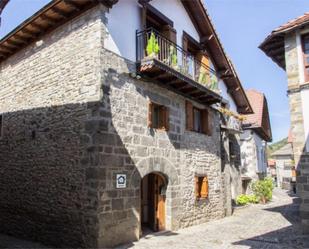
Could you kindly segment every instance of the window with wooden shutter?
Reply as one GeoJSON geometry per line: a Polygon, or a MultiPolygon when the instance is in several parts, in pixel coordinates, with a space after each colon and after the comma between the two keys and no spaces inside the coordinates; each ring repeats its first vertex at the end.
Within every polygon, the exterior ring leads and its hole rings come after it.
{"type": "Polygon", "coordinates": [[[152,102],[149,103],[148,118],[148,126],[149,128],[160,129],[168,131],[169,129],[169,111],[168,107],[161,105],[156,104],[152,102]]]}
{"type": "Polygon", "coordinates": [[[164,25],[161,32],[163,36],[170,40],[171,41],[176,44],[177,40],[177,35],[176,31],[172,26],[168,25],[164,25]]]}
{"type": "Polygon", "coordinates": [[[208,180],[207,176],[196,176],[195,179],[195,195],[197,199],[204,198],[202,199],[208,198],[209,191],[209,187],[208,180]]]}
{"type": "Polygon", "coordinates": [[[202,132],[210,136],[212,135],[213,127],[213,113],[207,109],[206,109],[202,111],[202,132]]]}
{"type": "Polygon", "coordinates": [[[191,102],[187,101],[186,102],[186,129],[190,131],[193,131],[193,124],[194,120],[193,113],[193,106],[191,102]]]}

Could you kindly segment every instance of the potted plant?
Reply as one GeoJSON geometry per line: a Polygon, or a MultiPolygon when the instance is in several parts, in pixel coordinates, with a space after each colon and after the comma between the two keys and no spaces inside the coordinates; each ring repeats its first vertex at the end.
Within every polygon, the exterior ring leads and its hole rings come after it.
{"type": "Polygon", "coordinates": [[[147,54],[147,57],[156,57],[158,54],[160,50],[160,49],[157,38],[156,37],[154,33],[155,32],[151,32],[151,34],[147,42],[146,50],[147,54]]]}
{"type": "Polygon", "coordinates": [[[172,44],[169,49],[169,56],[170,60],[169,60],[172,67],[176,69],[178,69],[178,61],[176,49],[172,44]]]}

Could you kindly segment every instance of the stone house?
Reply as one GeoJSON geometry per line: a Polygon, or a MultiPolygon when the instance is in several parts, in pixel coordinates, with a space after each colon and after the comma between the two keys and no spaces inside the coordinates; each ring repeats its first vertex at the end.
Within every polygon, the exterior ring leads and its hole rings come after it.
{"type": "Polygon", "coordinates": [[[231,212],[231,189],[237,189],[239,185],[238,173],[240,160],[229,160],[230,151],[239,156],[239,137],[233,135],[229,126],[221,126],[219,109],[223,105],[239,115],[251,113],[252,109],[236,73],[225,53],[208,15],[201,1],[160,0],[146,1],[85,0],[81,1],[54,0],[48,4],[6,36],[0,40],[0,96],[1,128],[0,151],[0,231],[62,247],[109,247],[139,239],[142,234],[150,230],[173,230],[221,218],[231,212]],[[226,154],[221,161],[222,152],[226,154]]]}
{"type": "Polygon", "coordinates": [[[280,67],[287,72],[288,90],[291,118],[291,131],[293,139],[293,146],[294,158],[298,174],[297,179],[297,191],[302,200],[300,207],[300,214],[305,232],[309,232],[309,140],[308,136],[309,132],[309,112],[305,110],[309,105],[309,71],[308,67],[309,43],[309,27],[308,23],[309,19],[309,13],[305,14],[281,26],[273,31],[263,42],[259,48],[276,63],[280,67]]]}
{"type": "Polygon", "coordinates": [[[272,135],[269,114],[267,100],[263,93],[259,92],[255,90],[247,90],[246,93],[254,113],[252,114],[245,115],[245,119],[242,125],[244,132],[240,135],[241,141],[241,168],[242,186],[243,194],[250,192],[250,186],[252,182],[259,179],[263,179],[267,174],[267,154],[266,156],[267,142],[272,142],[272,135]]]}
{"type": "Polygon", "coordinates": [[[275,160],[276,170],[277,185],[283,189],[290,190],[291,190],[295,181],[295,172],[294,157],[292,145],[291,143],[288,143],[284,146],[270,155],[275,160]]]}

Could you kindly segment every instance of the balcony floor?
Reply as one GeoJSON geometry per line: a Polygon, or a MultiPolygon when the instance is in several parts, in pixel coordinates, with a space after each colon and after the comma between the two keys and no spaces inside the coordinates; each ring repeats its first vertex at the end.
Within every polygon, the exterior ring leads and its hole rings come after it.
{"type": "Polygon", "coordinates": [[[155,58],[146,58],[138,63],[138,72],[144,77],[159,85],[179,94],[202,104],[209,105],[220,102],[222,98],[220,95],[204,86],[178,71],[155,58]]]}

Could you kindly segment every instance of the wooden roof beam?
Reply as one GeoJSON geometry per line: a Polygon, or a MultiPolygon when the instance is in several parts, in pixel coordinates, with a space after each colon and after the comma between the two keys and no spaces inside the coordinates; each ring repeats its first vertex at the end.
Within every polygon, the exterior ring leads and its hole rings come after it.
{"type": "Polygon", "coordinates": [[[41,25],[33,22],[29,24],[31,25],[31,26],[37,29],[41,32],[45,30],[44,26],[41,25]]]}
{"type": "Polygon", "coordinates": [[[0,48],[0,52],[8,53],[9,54],[13,54],[13,51],[9,49],[2,46],[0,48]]]}
{"type": "Polygon", "coordinates": [[[58,20],[48,17],[50,16],[44,15],[43,14],[39,17],[44,21],[45,21],[49,24],[52,25],[56,25],[58,21],[58,20]]]}
{"type": "Polygon", "coordinates": [[[53,7],[51,10],[59,16],[64,19],[65,19],[69,17],[67,13],[60,9],[56,7],[53,7]]]}
{"type": "Polygon", "coordinates": [[[74,1],[70,0],[64,0],[64,3],[70,7],[71,8],[75,10],[76,11],[80,11],[81,9],[81,7],[77,5],[74,1]]]}
{"type": "Polygon", "coordinates": [[[6,41],[9,45],[10,44],[16,47],[20,47],[21,44],[28,44],[24,41],[16,40],[12,41],[14,40],[8,40],[6,41]]]}
{"type": "Polygon", "coordinates": [[[30,38],[34,39],[38,37],[38,34],[33,34],[33,32],[27,29],[24,29],[20,31],[22,33],[26,35],[28,37],[26,38],[30,38]]]}

